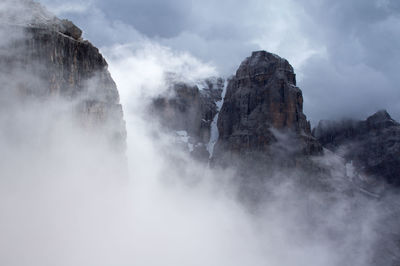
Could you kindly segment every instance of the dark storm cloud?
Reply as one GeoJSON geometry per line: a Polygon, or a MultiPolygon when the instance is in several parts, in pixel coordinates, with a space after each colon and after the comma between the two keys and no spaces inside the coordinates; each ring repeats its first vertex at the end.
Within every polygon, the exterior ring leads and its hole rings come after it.
{"type": "Polygon", "coordinates": [[[315,120],[323,118],[335,118],[345,116],[363,118],[380,109],[387,109],[396,119],[400,119],[400,78],[398,74],[400,67],[400,3],[395,1],[368,1],[354,0],[352,1],[327,1],[317,4],[309,4],[304,7],[315,24],[319,24],[309,36],[318,43],[326,47],[326,54],[322,56],[314,56],[308,60],[302,69],[304,76],[301,84],[306,94],[307,104],[306,108],[315,120]]]}
{"type": "Polygon", "coordinates": [[[78,1],[41,0],[45,4],[58,11],[59,15],[71,18],[86,31],[86,37],[99,46],[109,46],[115,43],[141,43],[144,39],[162,44],[178,51],[186,51],[206,62],[214,64],[222,75],[232,75],[240,63],[252,50],[265,49],[287,58],[293,65],[298,75],[298,84],[303,91],[305,98],[305,111],[314,124],[320,119],[338,118],[345,116],[363,118],[382,108],[387,109],[396,119],[400,119],[400,78],[398,72],[400,68],[400,1],[391,0],[353,0],[349,1],[307,0],[298,1],[288,0],[252,0],[248,1],[228,0],[215,1],[207,0],[200,1],[170,0],[119,0],[115,1],[93,0],[83,5],[78,1]]]}
{"type": "Polygon", "coordinates": [[[190,19],[191,9],[190,1],[172,0],[168,1],[152,0],[134,0],[130,1],[122,0],[117,0],[113,1],[98,1],[98,7],[102,9],[109,18],[118,19],[125,23],[134,25],[136,29],[150,37],[159,36],[167,38],[176,36],[185,29],[185,26],[190,19]]]}

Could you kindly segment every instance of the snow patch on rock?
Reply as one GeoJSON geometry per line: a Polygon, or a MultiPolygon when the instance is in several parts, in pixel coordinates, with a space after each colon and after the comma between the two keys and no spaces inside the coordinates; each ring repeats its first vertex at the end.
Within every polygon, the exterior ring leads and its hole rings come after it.
{"type": "Polygon", "coordinates": [[[222,97],[220,101],[216,102],[217,108],[218,113],[215,116],[211,124],[210,135],[210,140],[207,146],[207,150],[209,153],[209,158],[212,158],[215,144],[218,140],[219,136],[219,133],[217,125],[219,114],[220,111],[223,105],[226,92],[228,83],[228,80],[225,80],[223,89],[222,93],[222,97]]]}

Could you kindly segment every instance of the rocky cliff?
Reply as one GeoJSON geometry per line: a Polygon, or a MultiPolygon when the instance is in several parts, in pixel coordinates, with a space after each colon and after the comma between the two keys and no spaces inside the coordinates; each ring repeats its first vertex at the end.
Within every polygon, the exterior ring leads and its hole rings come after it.
{"type": "Polygon", "coordinates": [[[370,265],[400,265],[400,259],[398,255],[400,251],[400,228],[398,222],[400,214],[400,209],[398,203],[398,189],[400,185],[400,124],[391,118],[387,111],[381,110],[364,120],[321,121],[316,128],[313,129],[313,133],[323,146],[341,156],[347,163],[346,167],[354,168],[351,172],[350,178],[355,188],[360,191],[369,198],[374,198],[379,205],[380,215],[375,228],[376,242],[373,248],[373,261],[370,265]]]}
{"type": "Polygon", "coordinates": [[[125,127],[122,110],[116,85],[107,69],[107,64],[97,48],[87,41],[82,39],[82,31],[70,21],[56,18],[37,3],[29,0],[20,0],[18,1],[5,1],[5,5],[12,3],[13,8],[3,9],[0,13],[0,34],[2,38],[0,45],[0,78],[9,82],[8,86],[2,86],[2,92],[15,95],[20,98],[33,96],[41,99],[60,98],[74,103],[74,111],[82,125],[104,133],[112,146],[118,150],[123,150],[125,146],[125,127]],[[12,75],[16,75],[18,84],[12,84],[12,75]]]}
{"type": "Polygon", "coordinates": [[[224,80],[220,78],[211,78],[203,80],[197,84],[191,84],[183,82],[179,82],[173,81],[169,82],[169,87],[166,91],[165,95],[161,95],[153,100],[151,111],[156,116],[163,127],[168,129],[174,136],[175,134],[179,143],[195,157],[204,161],[207,161],[210,155],[208,149],[212,131],[211,127],[214,119],[219,110],[216,103],[222,99],[221,96],[224,84],[224,80]]]}
{"type": "Polygon", "coordinates": [[[313,131],[313,133],[320,142],[327,148],[343,156],[349,162],[353,163],[358,173],[374,177],[377,181],[383,180],[395,186],[400,186],[400,124],[391,118],[391,117],[384,109],[369,117],[363,121],[350,120],[342,121],[321,121],[313,131]]]}
{"type": "Polygon", "coordinates": [[[264,159],[264,163],[280,154],[286,159],[299,157],[303,155],[316,155],[322,153],[322,147],[311,135],[310,125],[303,112],[303,99],[301,90],[296,85],[295,74],[291,65],[284,59],[274,54],[263,51],[257,51],[242,62],[235,75],[229,82],[223,104],[218,121],[219,138],[213,156],[214,160],[227,164],[235,158],[244,159],[259,154],[270,159],[264,159]],[[279,143],[279,147],[273,146],[279,143]]]}

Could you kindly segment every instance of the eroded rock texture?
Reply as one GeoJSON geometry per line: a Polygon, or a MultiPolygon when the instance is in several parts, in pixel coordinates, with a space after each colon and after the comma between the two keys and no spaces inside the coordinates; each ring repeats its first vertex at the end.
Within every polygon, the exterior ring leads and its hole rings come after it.
{"type": "Polygon", "coordinates": [[[391,117],[386,111],[382,110],[369,117],[364,121],[357,121],[351,120],[335,122],[336,121],[321,121],[313,131],[318,140],[327,148],[342,155],[347,161],[352,161],[358,171],[363,174],[374,177],[378,180],[384,180],[395,186],[400,186],[400,124],[391,118],[391,117]]]}
{"type": "MultiPolygon", "coordinates": [[[[313,133],[322,144],[327,148],[342,156],[345,160],[355,168],[352,178],[355,188],[359,190],[370,199],[375,197],[374,201],[378,204],[379,215],[374,230],[376,240],[373,245],[372,258],[371,265],[400,265],[400,259],[398,255],[400,251],[400,227],[398,221],[400,214],[400,207],[398,203],[400,180],[400,124],[391,118],[387,111],[381,110],[366,119],[362,121],[354,120],[332,121],[321,121],[313,131],[313,133]]],[[[366,217],[370,217],[374,213],[368,213],[366,217]]]]}
{"type": "Polygon", "coordinates": [[[198,85],[181,82],[171,82],[170,86],[165,95],[161,95],[153,101],[152,108],[152,112],[158,119],[163,127],[166,128],[179,137],[184,140],[182,144],[188,149],[190,153],[199,159],[204,160],[208,160],[209,154],[207,150],[207,146],[210,140],[211,124],[218,111],[216,103],[221,100],[221,95],[224,84],[224,80],[220,78],[211,78],[203,81],[198,85]]]}
{"type": "Polygon", "coordinates": [[[107,64],[97,48],[81,38],[82,31],[69,20],[60,20],[53,16],[38,4],[31,1],[22,0],[14,2],[17,7],[14,15],[12,10],[4,14],[0,12],[0,20],[2,24],[0,28],[1,41],[0,46],[0,77],[4,81],[2,88],[4,92],[22,97],[33,96],[40,99],[56,98],[66,100],[74,104],[74,111],[83,125],[105,134],[110,141],[110,144],[118,150],[125,150],[125,125],[117,88],[107,68],[107,64]]]}
{"type": "Polygon", "coordinates": [[[227,91],[218,121],[219,137],[215,150],[214,160],[227,165],[237,157],[241,160],[252,157],[257,154],[263,157],[264,162],[268,162],[268,157],[272,160],[277,154],[281,154],[284,158],[294,158],[303,155],[314,155],[322,153],[322,149],[318,142],[311,136],[310,125],[303,112],[303,99],[301,90],[297,87],[294,71],[288,61],[276,55],[263,51],[257,51],[242,62],[235,75],[228,84],[227,91]]]}

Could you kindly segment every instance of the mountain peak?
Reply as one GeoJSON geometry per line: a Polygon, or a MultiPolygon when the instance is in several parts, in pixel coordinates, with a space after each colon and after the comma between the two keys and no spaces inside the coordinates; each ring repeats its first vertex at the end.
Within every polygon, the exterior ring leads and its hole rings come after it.
{"type": "Polygon", "coordinates": [[[391,117],[387,111],[385,110],[380,110],[371,116],[367,118],[366,122],[369,127],[378,128],[386,128],[397,124],[391,117]]]}
{"type": "Polygon", "coordinates": [[[56,31],[68,36],[76,40],[80,40],[83,32],[69,20],[62,20],[58,18],[39,3],[31,0],[3,0],[0,6],[0,23],[25,27],[33,27],[44,28],[56,31]]]}
{"type": "Polygon", "coordinates": [[[377,111],[376,113],[371,116],[367,118],[367,120],[371,120],[382,121],[390,119],[390,120],[392,119],[390,115],[387,111],[387,110],[382,109],[382,110],[377,111]]]}
{"type": "Polygon", "coordinates": [[[218,119],[219,139],[216,146],[214,158],[218,161],[230,163],[231,159],[238,156],[242,159],[250,159],[253,153],[256,157],[260,154],[272,157],[280,133],[290,135],[289,139],[297,141],[296,145],[291,145],[296,151],[286,157],[291,159],[306,154],[319,154],[322,150],[320,146],[311,135],[310,126],[303,112],[303,99],[301,90],[296,85],[294,70],[287,60],[266,51],[255,51],[242,62],[235,75],[229,80],[224,101],[218,119]]]}
{"type": "Polygon", "coordinates": [[[264,50],[259,50],[257,51],[253,51],[251,55],[251,58],[265,59],[274,60],[286,60],[273,53],[268,52],[264,50]]]}
{"type": "Polygon", "coordinates": [[[262,50],[258,51],[253,51],[250,57],[247,57],[241,64],[238,70],[237,69],[236,77],[240,79],[244,79],[250,76],[265,76],[265,75],[286,81],[292,85],[296,86],[296,81],[294,72],[293,68],[286,59],[282,58],[275,54],[262,50]]]}

